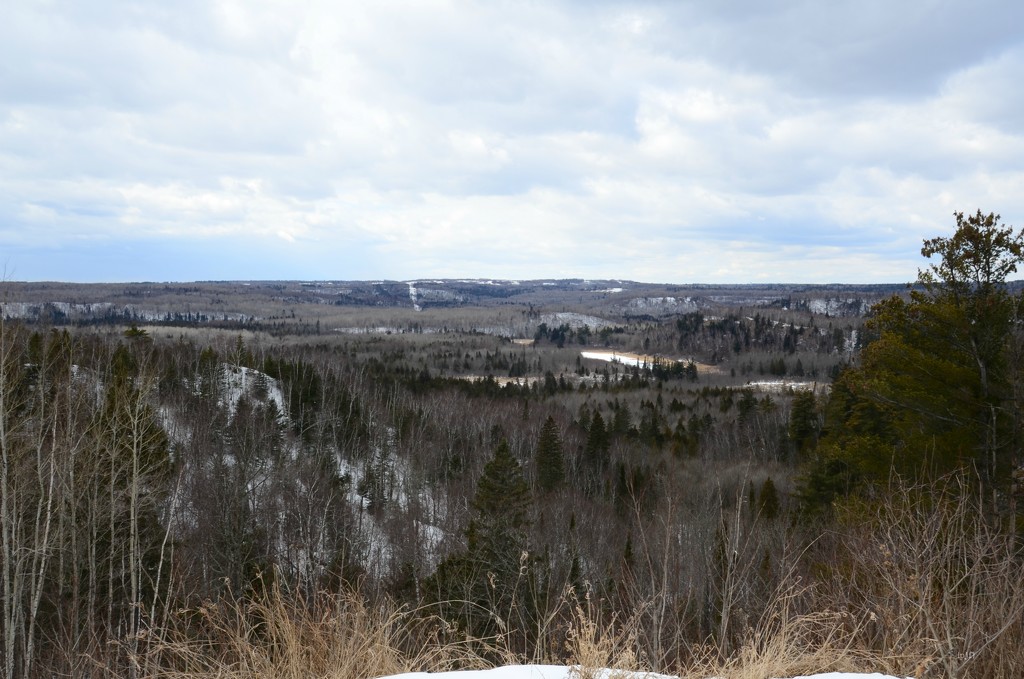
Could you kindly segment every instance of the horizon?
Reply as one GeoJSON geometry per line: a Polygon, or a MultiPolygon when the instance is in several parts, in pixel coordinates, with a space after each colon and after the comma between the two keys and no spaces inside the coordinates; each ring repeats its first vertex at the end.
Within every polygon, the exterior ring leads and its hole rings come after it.
{"type": "MultiPolygon", "coordinates": [[[[355,283],[372,285],[387,284],[432,283],[443,284],[454,283],[519,285],[525,283],[574,283],[589,284],[606,283],[631,284],[640,286],[694,288],[759,287],[888,287],[917,285],[917,281],[875,281],[850,283],[842,282],[761,281],[727,283],[692,281],[679,282],[634,280],[618,277],[606,278],[566,277],[512,278],[490,277],[462,277],[442,278],[426,276],[411,278],[376,278],[360,279],[326,278],[304,279],[294,278],[165,280],[108,280],[80,281],[49,279],[31,280],[11,278],[0,279],[0,284],[89,286],[118,285],[165,285],[210,284],[236,285],[281,283],[316,284],[336,284],[355,283]]],[[[596,291],[612,294],[629,291],[628,287],[620,290],[596,291]]],[[[1008,280],[1006,284],[1024,283],[1023,278],[1008,280]]]]}

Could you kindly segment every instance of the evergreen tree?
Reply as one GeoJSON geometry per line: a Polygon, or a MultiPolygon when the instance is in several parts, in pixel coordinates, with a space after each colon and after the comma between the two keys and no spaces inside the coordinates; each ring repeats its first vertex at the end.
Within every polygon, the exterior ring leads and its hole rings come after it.
{"type": "Polygon", "coordinates": [[[812,391],[800,391],[795,394],[792,402],[788,433],[796,451],[802,452],[815,443],[818,432],[817,405],[815,396],[812,391]]]}
{"type": "Polygon", "coordinates": [[[562,485],[565,475],[563,448],[557,425],[550,415],[545,422],[541,430],[536,453],[537,479],[539,488],[546,492],[556,489],[562,485]]]}
{"type": "Polygon", "coordinates": [[[486,464],[472,502],[475,515],[468,537],[468,545],[471,556],[481,559],[488,569],[500,573],[518,571],[519,554],[526,549],[527,531],[530,521],[531,496],[520,465],[512,455],[506,441],[502,440],[497,446],[494,458],[486,464]]]}
{"type": "Polygon", "coordinates": [[[590,422],[587,441],[584,452],[584,458],[591,467],[597,470],[602,470],[606,468],[608,461],[608,455],[610,446],[608,434],[605,424],[600,412],[595,411],[590,422]]]}
{"type": "Polygon", "coordinates": [[[956,213],[957,229],[953,236],[926,240],[921,255],[941,258],[918,276],[918,287],[905,298],[896,295],[875,305],[869,327],[878,337],[863,349],[860,366],[843,372],[835,382],[826,414],[827,435],[805,480],[804,497],[830,501],[832,491],[866,483],[885,485],[894,472],[907,479],[929,480],[958,469],[976,471],[983,486],[995,493],[1009,485],[1009,467],[1020,447],[1019,416],[1014,393],[1020,382],[1010,365],[1019,300],[1010,294],[1005,280],[1024,259],[1024,232],[1000,225],[998,214],[983,215],[980,211],[973,216],[956,213]]]}
{"type": "Polygon", "coordinates": [[[619,404],[616,400],[616,406],[612,423],[611,430],[617,436],[624,436],[629,432],[631,425],[631,416],[628,406],[624,403],[619,404]]]}
{"type": "Polygon", "coordinates": [[[780,508],[780,499],[774,481],[769,475],[762,484],[758,499],[758,509],[761,517],[767,519],[773,519],[778,516],[780,508]]]}
{"type": "Polygon", "coordinates": [[[478,637],[490,637],[514,622],[522,629],[528,628],[535,606],[529,595],[532,578],[531,563],[528,554],[528,532],[532,504],[529,490],[518,461],[512,456],[506,441],[502,440],[497,446],[494,458],[486,464],[471,505],[475,514],[467,530],[467,551],[447,557],[426,584],[427,598],[439,604],[445,617],[462,625],[467,632],[478,637]]]}

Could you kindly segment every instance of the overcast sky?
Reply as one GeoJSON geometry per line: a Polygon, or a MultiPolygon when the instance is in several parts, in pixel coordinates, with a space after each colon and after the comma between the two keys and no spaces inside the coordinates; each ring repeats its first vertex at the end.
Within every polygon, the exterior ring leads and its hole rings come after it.
{"type": "Polygon", "coordinates": [[[605,1],[219,1],[9,0],[0,21],[0,262],[7,280],[133,281],[236,279],[620,278],[654,282],[904,282],[916,278],[922,239],[953,232],[953,211],[1001,213],[1005,223],[1024,227],[1024,4],[1016,0],[935,0],[623,2],[605,1]]]}

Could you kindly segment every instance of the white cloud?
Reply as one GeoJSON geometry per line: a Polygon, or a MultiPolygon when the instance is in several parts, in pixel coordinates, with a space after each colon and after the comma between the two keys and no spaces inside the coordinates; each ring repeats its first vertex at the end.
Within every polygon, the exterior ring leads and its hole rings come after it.
{"type": "MultiPolygon", "coordinates": [[[[1024,78],[1024,43],[1012,29],[1024,11],[1000,3],[968,9],[935,2],[741,4],[628,2],[523,4],[447,1],[235,2],[121,3],[18,5],[0,30],[0,242],[26,254],[86,241],[175,242],[183,248],[196,239],[236,239],[295,256],[294,277],[304,277],[308,267],[342,249],[367,253],[368,276],[541,276],[569,274],[660,280],[906,280],[914,276],[920,239],[949,230],[952,210],[995,210],[1015,225],[1024,219],[1020,192],[1024,143],[1018,83],[1024,78]]],[[[250,277],[259,278],[269,265],[252,260],[250,277]]]]}

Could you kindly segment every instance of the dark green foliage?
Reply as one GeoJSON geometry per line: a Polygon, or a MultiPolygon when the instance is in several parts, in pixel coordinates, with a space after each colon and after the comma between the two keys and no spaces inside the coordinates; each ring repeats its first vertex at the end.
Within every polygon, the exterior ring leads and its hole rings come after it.
{"type": "Polygon", "coordinates": [[[1018,461],[1020,437],[1014,390],[1015,320],[1019,301],[1011,295],[1004,281],[1024,258],[1024,234],[999,224],[999,215],[979,213],[973,216],[956,213],[957,229],[953,236],[927,240],[921,252],[925,257],[940,256],[940,261],[919,273],[918,286],[906,299],[894,295],[875,306],[870,328],[876,336],[862,351],[860,366],[846,371],[836,380],[826,414],[826,433],[806,480],[803,497],[827,500],[852,484],[885,485],[894,474],[909,480],[929,481],[960,469],[976,472],[984,485],[993,490],[1007,489],[1011,464],[1018,461]]]}
{"type": "Polygon", "coordinates": [[[563,447],[557,424],[553,417],[549,416],[542,427],[537,445],[536,456],[537,481],[539,489],[545,492],[557,489],[564,483],[565,473],[563,447]]]}
{"type": "Polygon", "coordinates": [[[815,444],[819,430],[816,399],[813,391],[799,391],[793,397],[788,430],[789,438],[797,452],[804,452],[815,444]]]}
{"type": "Polygon", "coordinates": [[[614,414],[611,426],[611,432],[616,436],[624,436],[629,432],[631,425],[631,419],[628,406],[624,403],[620,404],[616,401],[616,406],[614,409],[614,414]]]}
{"type": "Polygon", "coordinates": [[[147,341],[151,339],[147,331],[139,328],[134,323],[124,332],[124,336],[130,340],[147,341]]]}
{"type": "MultiPolygon", "coordinates": [[[[853,317],[839,327],[792,317],[806,293],[798,292],[770,308],[630,320],[626,330],[538,329],[541,346],[525,349],[477,332],[382,336],[333,334],[326,316],[322,338],[244,343],[231,333],[210,333],[211,348],[155,332],[151,341],[82,332],[25,334],[10,360],[9,389],[18,446],[40,433],[44,453],[61,426],[73,433],[52,446],[58,465],[73,459],[75,477],[59,478],[54,528],[68,544],[23,553],[49,559],[41,620],[36,637],[43,654],[88,654],[63,630],[81,631],[82,643],[121,647],[138,609],[127,594],[125,538],[132,520],[138,537],[142,603],[160,619],[226,593],[263,597],[268,580],[298,600],[320,590],[389,593],[415,614],[439,614],[459,625],[451,637],[499,635],[522,658],[554,657],[565,647],[559,595],[569,587],[614,619],[640,621],[637,650],[654,666],[682,668],[693,644],[710,639],[734,644],[765,611],[764,600],[792,573],[817,586],[804,554],[827,561],[832,516],[823,511],[813,529],[786,520],[797,460],[805,475],[792,494],[816,510],[840,506],[851,492],[884,501],[889,475],[919,473],[923,465],[974,463],[1012,443],[1013,402],[1004,392],[1022,375],[1009,352],[984,359],[992,402],[981,399],[983,381],[971,377],[971,341],[950,304],[908,298],[880,305],[870,334],[853,317]],[[117,387],[122,398],[149,406],[146,417],[169,430],[170,438],[136,459],[156,462],[139,488],[140,512],[125,520],[129,455],[114,453],[127,428],[106,421],[104,391],[117,387]],[[837,377],[829,399],[800,391],[771,397],[740,384],[756,370],[825,376],[844,358],[856,366],[837,377]],[[575,345],[601,341],[623,350],[649,340],[651,350],[701,361],[667,361],[644,370],[606,364],[592,373],[575,345]],[[231,366],[251,364],[268,374],[248,373],[246,393],[227,399],[231,366]],[[59,416],[30,421],[21,416],[43,395],[54,400],[59,416]],[[482,368],[528,377],[529,386],[503,386],[501,378],[476,379],[482,368]],[[863,360],[845,344],[855,338],[876,343],[863,360]],[[971,402],[997,405],[994,430],[983,409],[967,407],[971,402]],[[656,616],[646,614],[651,600],[667,603],[656,616]],[[823,347],[815,359],[806,352],[814,341],[823,347]],[[518,462],[528,458],[530,487],[518,462]],[[975,435],[994,432],[993,446],[975,435]],[[72,407],[58,400],[78,394],[72,407]],[[936,414],[963,420],[944,424],[936,414]],[[278,389],[287,403],[277,412],[278,389]]],[[[40,475],[32,467],[17,490],[41,495],[40,475]]],[[[42,676],[78,676],[83,672],[59,668],[42,676]]],[[[37,451],[28,448],[18,464],[30,464],[37,451]]]]}
{"type": "Polygon", "coordinates": [[[757,399],[752,389],[744,389],[737,405],[739,420],[742,423],[749,421],[756,412],[758,405],[757,399]]]}
{"type": "Polygon", "coordinates": [[[601,412],[595,411],[590,421],[584,455],[584,460],[593,470],[603,470],[607,467],[610,444],[609,436],[601,412]]]}
{"type": "Polygon", "coordinates": [[[532,618],[534,607],[531,591],[533,561],[529,556],[528,529],[530,524],[531,498],[521,467],[512,455],[506,442],[502,441],[497,446],[494,457],[486,464],[471,505],[475,514],[467,530],[467,552],[453,554],[443,560],[424,586],[428,601],[436,602],[445,617],[462,625],[465,631],[480,637],[492,637],[506,624],[509,617],[532,618]]]}
{"type": "Polygon", "coordinates": [[[758,495],[758,511],[761,517],[765,519],[773,519],[778,516],[780,509],[780,501],[778,492],[773,480],[770,476],[765,478],[758,495]]]}
{"type": "Polygon", "coordinates": [[[507,442],[498,442],[494,457],[485,467],[472,502],[475,513],[473,533],[469,540],[469,551],[481,550],[486,564],[497,571],[503,571],[518,561],[520,553],[526,546],[526,530],[530,521],[531,496],[520,465],[511,454],[507,442]]]}

